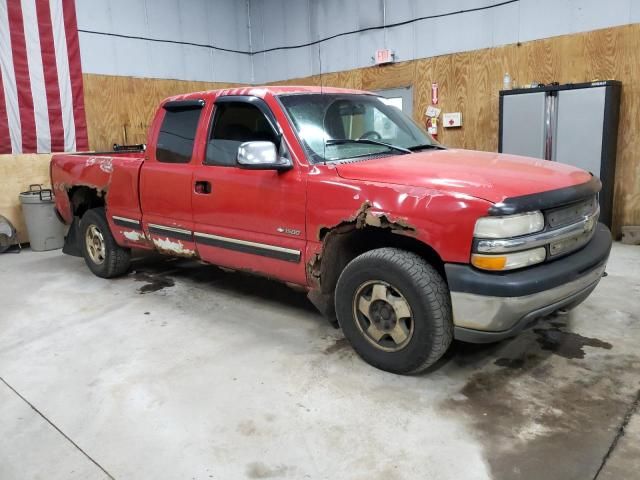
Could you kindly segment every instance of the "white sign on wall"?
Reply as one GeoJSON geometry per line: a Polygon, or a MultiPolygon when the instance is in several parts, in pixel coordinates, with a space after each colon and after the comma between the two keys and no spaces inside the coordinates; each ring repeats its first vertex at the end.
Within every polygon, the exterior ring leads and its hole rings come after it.
{"type": "Polygon", "coordinates": [[[461,127],[462,125],[462,116],[461,112],[454,112],[450,113],[443,113],[443,119],[442,123],[444,128],[461,127]]]}

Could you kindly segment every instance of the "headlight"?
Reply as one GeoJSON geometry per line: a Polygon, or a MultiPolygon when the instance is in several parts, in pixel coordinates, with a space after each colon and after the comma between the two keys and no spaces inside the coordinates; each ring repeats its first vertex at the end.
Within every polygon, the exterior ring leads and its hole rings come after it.
{"type": "Polygon", "coordinates": [[[492,255],[490,254],[480,254],[474,253],[471,257],[471,262],[475,267],[486,270],[500,271],[516,269],[543,262],[546,257],[546,249],[543,247],[512,253],[492,255]]]}
{"type": "Polygon", "coordinates": [[[534,211],[520,214],[505,216],[491,216],[479,218],[476,222],[473,235],[477,238],[509,238],[534,233],[540,231],[544,228],[544,215],[539,211],[534,211]]]}

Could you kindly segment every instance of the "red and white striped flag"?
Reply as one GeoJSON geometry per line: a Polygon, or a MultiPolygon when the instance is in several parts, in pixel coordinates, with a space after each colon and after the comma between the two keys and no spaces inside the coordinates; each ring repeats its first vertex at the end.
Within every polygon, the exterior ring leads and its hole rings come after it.
{"type": "Polygon", "coordinates": [[[79,44],[74,0],[0,0],[0,153],[40,153],[88,150],[79,44]]]}

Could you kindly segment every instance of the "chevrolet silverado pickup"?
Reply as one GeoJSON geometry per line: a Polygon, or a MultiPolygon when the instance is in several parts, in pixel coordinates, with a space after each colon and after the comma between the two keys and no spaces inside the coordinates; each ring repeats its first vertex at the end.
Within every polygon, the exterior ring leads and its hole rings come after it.
{"type": "Polygon", "coordinates": [[[443,356],[454,338],[469,342],[491,342],[514,336],[544,315],[575,307],[591,293],[603,275],[611,246],[610,230],[598,222],[600,181],[587,171],[549,161],[443,147],[405,115],[374,94],[346,89],[306,87],[255,87],[190,93],[163,100],[149,130],[147,147],[145,151],[53,155],[51,173],[58,215],[70,226],[64,252],[83,256],[92,273],[105,278],[126,274],[133,249],[154,250],[163,254],[192,258],[234,270],[248,271],[306,289],[313,303],[338,326],[358,354],[373,366],[399,374],[423,371],[443,356]]]}

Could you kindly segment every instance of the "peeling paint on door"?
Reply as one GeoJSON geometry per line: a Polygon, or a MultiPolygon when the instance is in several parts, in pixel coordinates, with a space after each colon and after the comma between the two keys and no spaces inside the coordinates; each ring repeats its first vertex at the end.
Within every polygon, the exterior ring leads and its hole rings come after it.
{"type": "Polygon", "coordinates": [[[196,252],[194,250],[185,248],[183,243],[180,241],[173,241],[168,238],[163,239],[157,238],[153,238],[153,242],[159,252],[168,254],[173,255],[185,257],[191,257],[196,256],[196,252]]]}
{"type": "Polygon", "coordinates": [[[125,238],[130,241],[137,242],[146,240],[144,233],[137,231],[133,230],[131,231],[123,231],[122,233],[125,238]]]}

